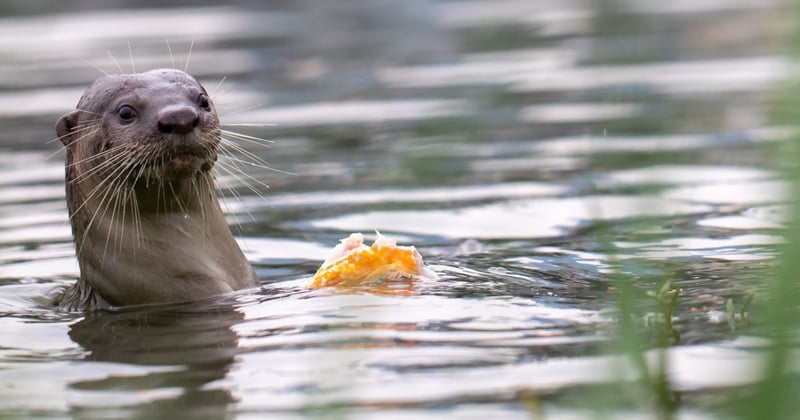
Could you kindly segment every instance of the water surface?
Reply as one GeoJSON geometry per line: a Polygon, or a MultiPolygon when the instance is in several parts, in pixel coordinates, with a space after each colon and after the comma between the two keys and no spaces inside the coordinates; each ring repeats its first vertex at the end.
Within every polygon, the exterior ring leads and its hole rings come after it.
{"type": "MultiPolygon", "coordinates": [[[[786,131],[767,122],[768,89],[786,75],[787,63],[775,46],[776,5],[761,1],[676,2],[402,1],[341,0],[192,8],[126,9],[108,2],[104,9],[31,11],[0,22],[0,416],[34,418],[167,417],[238,418],[343,416],[357,418],[528,418],[534,401],[548,417],[592,417],[592,401],[575,397],[582,389],[636,378],[617,355],[607,352],[614,323],[612,273],[621,270],[643,290],[650,290],[676,266],[681,295],[675,321],[682,338],[670,351],[672,387],[686,398],[680,418],[713,418],[718,392],[752,383],[760,341],[731,331],[724,311],[727,298],[742,302],[773,262],[784,221],[785,184],[769,164],[769,149],[787,139],[786,131]],[[187,66],[211,91],[228,128],[275,141],[269,145],[241,142],[241,147],[270,163],[271,170],[229,159],[226,168],[245,170],[246,178],[220,170],[223,200],[233,230],[262,280],[264,289],[190,304],[121,309],[97,314],[65,314],[51,304],[78,275],[64,200],[62,153],[52,127],[57,117],[73,108],[85,86],[102,73],[158,68],[187,66]],[[400,292],[309,290],[304,287],[330,248],[353,231],[379,231],[418,248],[440,278],[410,284],[400,292]]],[[[618,417],[642,415],[634,401],[623,402],[618,417]]]]}

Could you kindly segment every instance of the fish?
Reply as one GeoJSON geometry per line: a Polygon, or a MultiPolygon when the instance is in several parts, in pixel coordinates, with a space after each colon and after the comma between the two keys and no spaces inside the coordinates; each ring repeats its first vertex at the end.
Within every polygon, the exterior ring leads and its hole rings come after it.
{"type": "Polygon", "coordinates": [[[420,278],[435,279],[437,274],[425,265],[421,255],[414,246],[398,246],[395,240],[376,232],[376,238],[370,247],[364,243],[364,235],[360,233],[353,233],[341,240],[339,244],[333,248],[312,279],[310,287],[314,288],[335,287],[351,288],[363,286],[369,286],[390,283],[403,283],[412,282],[420,278]]]}

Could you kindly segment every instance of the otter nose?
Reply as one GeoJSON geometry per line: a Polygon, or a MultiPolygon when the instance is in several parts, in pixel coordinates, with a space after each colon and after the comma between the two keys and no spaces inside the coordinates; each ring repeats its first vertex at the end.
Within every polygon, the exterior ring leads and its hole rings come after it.
{"type": "Polygon", "coordinates": [[[158,128],[161,133],[170,134],[186,134],[190,132],[199,125],[200,120],[199,115],[196,110],[190,107],[181,107],[177,108],[167,108],[160,111],[158,117],[158,128]]]}

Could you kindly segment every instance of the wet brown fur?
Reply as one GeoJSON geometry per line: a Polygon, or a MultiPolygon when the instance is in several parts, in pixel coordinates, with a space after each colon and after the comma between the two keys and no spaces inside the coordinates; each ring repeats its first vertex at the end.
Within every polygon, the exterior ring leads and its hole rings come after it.
{"type": "Polygon", "coordinates": [[[204,89],[194,78],[180,70],[164,69],[136,74],[107,75],[96,80],[81,97],[76,110],[63,116],[56,125],[58,135],[66,149],[66,196],[81,274],[76,284],[68,289],[60,305],[66,310],[89,310],[112,306],[197,300],[212,295],[258,286],[258,280],[229,230],[215,192],[214,168],[220,147],[221,133],[217,114],[204,89]],[[181,130],[167,131],[164,123],[186,115],[197,116],[194,125],[174,125],[181,130]]]}

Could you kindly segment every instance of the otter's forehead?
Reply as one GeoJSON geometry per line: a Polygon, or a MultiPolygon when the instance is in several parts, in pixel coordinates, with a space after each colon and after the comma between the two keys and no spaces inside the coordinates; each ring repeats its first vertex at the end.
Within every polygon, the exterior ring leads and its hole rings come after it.
{"type": "Polygon", "coordinates": [[[78,103],[78,109],[100,113],[119,98],[126,95],[134,95],[146,92],[155,92],[162,98],[172,95],[180,95],[190,92],[204,92],[203,88],[196,79],[187,73],[176,69],[156,69],[144,73],[128,74],[114,74],[101,77],[95,80],[87,89],[78,103]]]}

